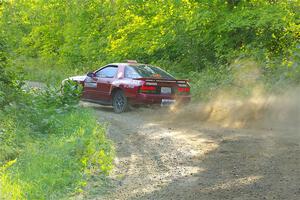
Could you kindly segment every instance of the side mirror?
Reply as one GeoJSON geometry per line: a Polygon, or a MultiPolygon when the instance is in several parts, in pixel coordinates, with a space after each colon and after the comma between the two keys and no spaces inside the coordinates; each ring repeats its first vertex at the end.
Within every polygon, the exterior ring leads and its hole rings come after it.
{"type": "Polygon", "coordinates": [[[96,76],[95,75],[93,72],[89,72],[88,71],[87,76],[92,78],[96,76]]]}

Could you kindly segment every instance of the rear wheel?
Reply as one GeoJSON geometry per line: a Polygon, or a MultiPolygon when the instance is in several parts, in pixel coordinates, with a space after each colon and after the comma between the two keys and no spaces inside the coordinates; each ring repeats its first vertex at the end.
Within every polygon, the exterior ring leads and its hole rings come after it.
{"type": "Polygon", "coordinates": [[[125,96],[123,91],[119,90],[113,95],[113,107],[115,112],[117,113],[121,113],[127,110],[128,106],[128,102],[126,97],[125,96]]]}

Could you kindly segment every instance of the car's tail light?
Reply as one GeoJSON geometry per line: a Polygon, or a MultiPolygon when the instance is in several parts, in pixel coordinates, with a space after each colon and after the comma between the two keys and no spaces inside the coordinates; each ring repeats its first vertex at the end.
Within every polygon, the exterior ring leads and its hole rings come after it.
{"type": "Polygon", "coordinates": [[[178,92],[181,93],[190,93],[190,88],[188,87],[178,87],[178,92]]]}
{"type": "Polygon", "coordinates": [[[152,86],[142,85],[139,90],[140,93],[156,93],[157,89],[155,86],[152,86]]]}

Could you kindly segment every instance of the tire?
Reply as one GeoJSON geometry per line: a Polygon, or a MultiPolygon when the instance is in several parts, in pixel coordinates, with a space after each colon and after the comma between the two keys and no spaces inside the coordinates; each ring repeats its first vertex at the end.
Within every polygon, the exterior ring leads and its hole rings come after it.
{"type": "Polygon", "coordinates": [[[113,108],[115,113],[120,113],[125,112],[128,108],[128,101],[124,94],[124,92],[120,90],[117,90],[115,94],[113,96],[113,103],[112,101],[113,108]]]}

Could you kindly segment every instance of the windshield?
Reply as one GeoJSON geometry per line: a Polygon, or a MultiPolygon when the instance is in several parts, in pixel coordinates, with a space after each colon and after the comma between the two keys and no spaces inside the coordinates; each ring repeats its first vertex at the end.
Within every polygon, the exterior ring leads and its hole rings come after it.
{"type": "Polygon", "coordinates": [[[173,76],[161,69],[160,68],[148,65],[136,65],[132,66],[130,65],[125,67],[125,77],[128,78],[152,78],[169,79],[173,80],[175,79],[173,76]]]}

